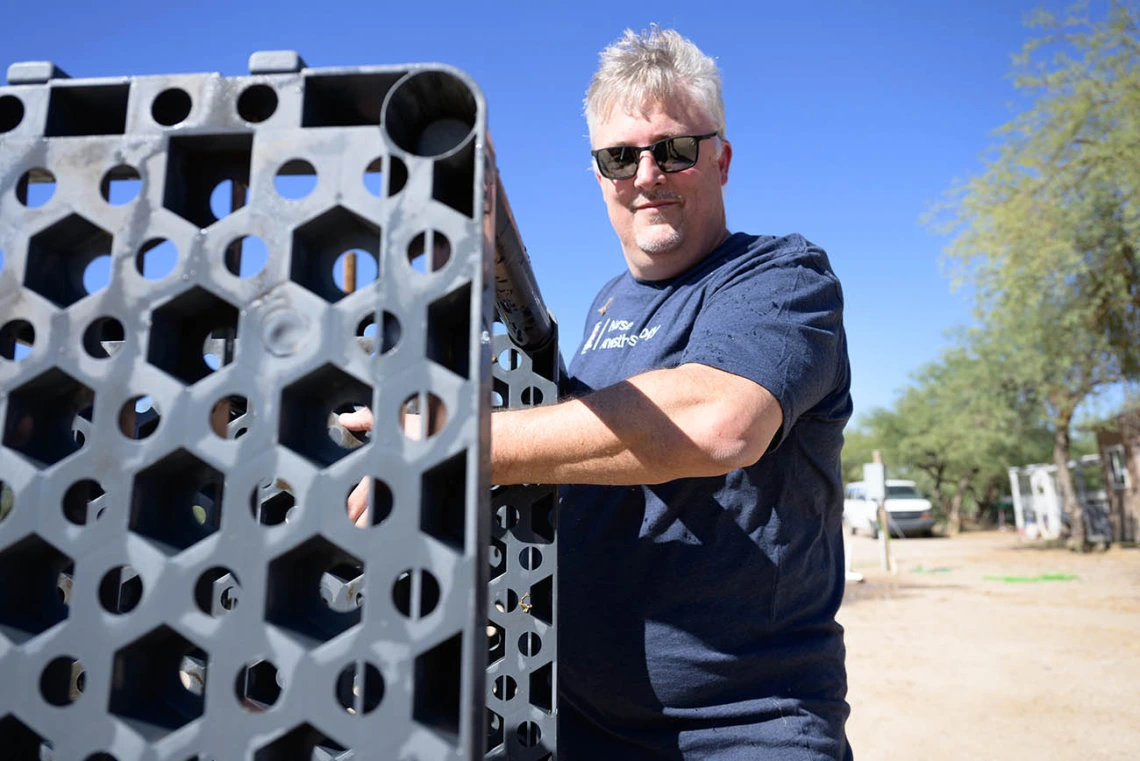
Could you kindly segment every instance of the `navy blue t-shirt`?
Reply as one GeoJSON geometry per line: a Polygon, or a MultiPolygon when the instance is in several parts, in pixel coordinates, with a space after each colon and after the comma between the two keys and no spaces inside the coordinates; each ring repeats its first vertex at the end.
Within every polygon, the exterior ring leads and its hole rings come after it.
{"type": "Polygon", "coordinates": [[[641,282],[626,272],[603,287],[591,309],[582,341],[570,365],[569,392],[578,396],[651,370],[699,362],[752,380],[769,390],[781,404],[784,422],[766,454],[754,464],[718,477],[682,479],[656,486],[565,486],[560,514],[560,757],[567,761],[613,759],[770,759],[774,761],[850,759],[843,727],[848,714],[842,628],[834,621],[844,590],[841,465],[842,430],[852,410],[841,288],[823,251],[797,235],[781,238],[734,235],[694,267],[670,281],[641,282]]]}

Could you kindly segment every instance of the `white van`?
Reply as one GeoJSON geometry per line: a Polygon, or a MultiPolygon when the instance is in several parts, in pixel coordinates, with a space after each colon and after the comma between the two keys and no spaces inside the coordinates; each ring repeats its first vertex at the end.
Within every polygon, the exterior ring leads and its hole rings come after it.
{"type": "MultiPolygon", "coordinates": [[[[932,505],[917,489],[914,481],[888,479],[886,483],[886,506],[892,535],[906,537],[932,534],[935,524],[932,505]]],[[[879,531],[877,516],[877,504],[867,497],[864,481],[848,483],[845,494],[843,520],[852,535],[861,529],[867,530],[873,538],[877,538],[879,531]]]]}

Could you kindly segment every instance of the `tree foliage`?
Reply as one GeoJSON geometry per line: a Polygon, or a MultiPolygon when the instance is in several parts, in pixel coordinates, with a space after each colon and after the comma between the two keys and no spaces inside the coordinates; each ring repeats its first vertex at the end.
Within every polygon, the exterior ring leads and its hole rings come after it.
{"type": "Polygon", "coordinates": [[[1075,542],[1084,546],[1084,526],[1068,469],[1071,429],[1076,410],[1089,395],[1106,386],[1140,374],[1140,204],[1140,13],[1123,2],[1111,2],[1101,18],[1094,18],[1094,6],[1083,2],[1062,18],[1040,11],[1032,21],[1044,34],[1029,43],[1015,61],[1015,86],[1029,96],[1033,105],[999,131],[999,141],[983,172],[956,190],[943,208],[941,229],[953,236],[945,257],[957,281],[972,284],[984,335],[982,361],[1004,368],[1013,387],[1029,390],[1046,414],[1053,429],[1053,455],[1064,505],[1072,518],[1075,542]]]}

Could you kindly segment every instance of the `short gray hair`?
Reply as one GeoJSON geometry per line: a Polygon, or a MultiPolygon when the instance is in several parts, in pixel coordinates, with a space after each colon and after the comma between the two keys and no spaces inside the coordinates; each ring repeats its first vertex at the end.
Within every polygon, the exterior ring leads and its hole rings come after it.
{"type": "Polygon", "coordinates": [[[666,102],[680,95],[687,96],[711,118],[721,140],[726,138],[725,114],[720,73],[714,60],[705,54],[691,41],[673,30],[663,30],[654,24],[639,34],[627,29],[621,38],[603,50],[599,56],[599,66],[589,85],[584,104],[588,128],[592,137],[598,123],[617,107],[633,112],[642,109],[652,101],[666,102]]]}

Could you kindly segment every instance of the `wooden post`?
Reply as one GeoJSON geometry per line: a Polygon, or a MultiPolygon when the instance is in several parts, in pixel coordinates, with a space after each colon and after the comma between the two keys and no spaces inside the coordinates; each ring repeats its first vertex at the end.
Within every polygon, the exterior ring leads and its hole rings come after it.
{"type": "MultiPolygon", "coordinates": [[[[893,572],[890,554],[890,528],[889,515],[885,507],[886,493],[886,481],[884,472],[884,483],[883,493],[880,497],[877,508],[877,514],[879,525],[879,543],[881,567],[884,571],[893,572]]],[[[880,450],[874,450],[872,460],[875,465],[884,465],[882,456],[880,450]]]]}
{"type": "Polygon", "coordinates": [[[347,293],[353,293],[356,289],[356,274],[357,256],[355,252],[348,252],[345,256],[343,265],[344,273],[344,291],[347,293]]]}

